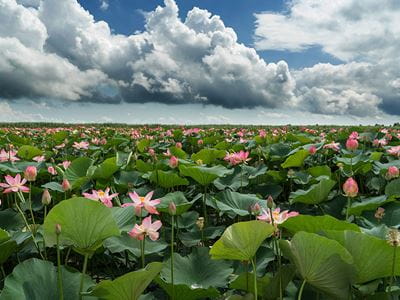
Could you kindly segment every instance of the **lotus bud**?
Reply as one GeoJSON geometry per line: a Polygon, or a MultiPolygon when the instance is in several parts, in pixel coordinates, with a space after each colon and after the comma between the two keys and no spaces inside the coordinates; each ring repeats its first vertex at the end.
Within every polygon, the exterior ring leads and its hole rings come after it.
{"type": "Polygon", "coordinates": [[[28,166],[25,170],[24,175],[25,179],[27,179],[29,181],[35,181],[37,176],[37,168],[34,166],[28,166]]]}
{"type": "Polygon", "coordinates": [[[352,198],[356,197],[358,194],[358,185],[356,181],[351,177],[346,180],[346,181],[343,185],[343,190],[346,196],[352,198]]]}
{"type": "Polygon", "coordinates": [[[182,143],[181,142],[177,142],[175,146],[180,149],[182,148],[182,143]]]}
{"type": "Polygon", "coordinates": [[[55,227],[55,231],[56,235],[60,235],[61,233],[61,225],[60,224],[56,224],[55,227]]]}
{"type": "Polygon", "coordinates": [[[149,148],[148,152],[150,156],[154,157],[155,155],[155,150],[153,148],[149,148]]]}
{"type": "Polygon", "coordinates": [[[176,214],[176,206],[174,202],[172,200],[169,204],[168,208],[169,212],[170,215],[175,216],[176,214]]]}
{"type": "Polygon", "coordinates": [[[53,175],[57,175],[57,172],[53,166],[49,166],[47,170],[48,170],[49,173],[53,175]]]}
{"type": "Polygon", "coordinates": [[[178,166],[179,162],[178,158],[174,157],[176,156],[171,156],[169,160],[169,166],[172,168],[176,168],[178,166]]]}
{"type": "Polygon", "coordinates": [[[45,189],[43,192],[42,197],[42,204],[45,205],[49,205],[51,202],[51,196],[48,190],[49,189],[45,189]]]}
{"type": "Polygon", "coordinates": [[[256,203],[252,205],[251,208],[251,214],[256,215],[254,216],[258,216],[259,215],[261,211],[261,207],[260,207],[259,203],[256,203]]]}
{"type": "Polygon", "coordinates": [[[399,176],[399,169],[395,166],[390,166],[387,171],[386,176],[387,179],[390,180],[394,178],[400,177],[399,176]]]}
{"type": "Polygon", "coordinates": [[[346,148],[351,151],[355,151],[358,147],[358,143],[357,139],[349,138],[346,142],[346,148]]]}
{"type": "Polygon", "coordinates": [[[196,225],[200,231],[203,230],[204,226],[204,217],[199,217],[197,221],[196,220],[196,225]]]}
{"type": "Polygon", "coordinates": [[[317,147],[314,145],[312,145],[309,149],[309,154],[314,155],[317,151],[317,147]]]}
{"type": "Polygon", "coordinates": [[[273,209],[274,205],[274,203],[273,198],[270,194],[267,199],[267,206],[269,209],[273,209]]]}
{"type": "Polygon", "coordinates": [[[376,219],[379,220],[379,221],[383,219],[385,213],[385,209],[381,207],[377,208],[377,209],[374,216],[375,216],[376,219]]]}
{"type": "Polygon", "coordinates": [[[71,190],[71,186],[69,181],[67,180],[69,179],[63,179],[62,185],[61,185],[64,192],[69,191],[67,190],[71,190]]]}
{"type": "Polygon", "coordinates": [[[338,164],[337,162],[337,167],[341,170],[343,170],[344,164],[339,162],[338,164]]]}
{"type": "Polygon", "coordinates": [[[200,138],[197,142],[198,145],[203,145],[204,141],[201,139],[200,138]]]}

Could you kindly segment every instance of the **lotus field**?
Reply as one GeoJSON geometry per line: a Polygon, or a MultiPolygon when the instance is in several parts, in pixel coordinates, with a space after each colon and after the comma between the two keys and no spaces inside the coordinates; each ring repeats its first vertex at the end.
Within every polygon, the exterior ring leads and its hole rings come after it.
{"type": "Polygon", "coordinates": [[[400,129],[393,127],[244,127],[170,127],[76,126],[31,128],[15,125],[0,129],[0,300],[38,299],[42,300],[67,299],[178,299],[397,299],[400,293],[400,233],[397,228],[400,224],[400,129]]]}

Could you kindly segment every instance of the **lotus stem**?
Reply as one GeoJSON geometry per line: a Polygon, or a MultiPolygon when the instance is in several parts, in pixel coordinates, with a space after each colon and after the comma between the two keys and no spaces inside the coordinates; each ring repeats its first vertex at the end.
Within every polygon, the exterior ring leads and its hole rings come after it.
{"type": "Polygon", "coordinates": [[[86,273],[88,261],[89,255],[87,254],[84,255],[84,260],[82,272],[81,277],[79,293],[79,300],[81,300],[83,295],[82,294],[83,289],[84,279],[86,273]]]}
{"type": "Polygon", "coordinates": [[[395,278],[395,269],[396,257],[396,253],[397,247],[393,247],[393,256],[392,267],[391,276],[389,284],[389,288],[390,289],[389,291],[391,295],[392,293],[392,288],[393,282],[395,278]]]}
{"type": "Polygon", "coordinates": [[[351,204],[351,199],[349,196],[347,199],[346,215],[346,220],[350,219],[349,218],[349,211],[351,204]]]}
{"type": "Polygon", "coordinates": [[[64,299],[63,294],[63,289],[62,276],[61,263],[61,259],[59,243],[59,234],[56,234],[56,238],[57,262],[57,276],[59,295],[59,299],[62,300],[64,299]]]}
{"type": "Polygon", "coordinates": [[[33,183],[29,182],[29,208],[31,216],[32,222],[34,226],[34,227],[36,231],[36,225],[34,216],[32,208],[32,198],[31,194],[32,188],[32,184],[33,183]]]}
{"type": "Polygon", "coordinates": [[[206,199],[207,191],[207,186],[204,187],[203,202],[203,210],[205,225],[208,224],[207,219],[208,219],[207,216],[206,199]]]}
{"type": "Polygon", "coordinates": [[[172,298],[173,300],[175,299],[175,295],[174,276],[174,215],[172,215],[171,218],[171,225],[172,223],[171,230],[171,275],[172,293],[172,298]]]}
{"type": "Polygon", "coordinates": [[[142,268],[146,267],[145,266],[145,241],[146,237],[145,236],[141,242],[141,260],[142,268]]]}
{"type": "Polygon", "coordinates": [[[304,289],[305,283],[306,285],[306,280],[304,279],[300,288],[298,296],[298,298],[296,299],[301,300],[302,298],[302,294],[304,289]]]}
{"type": "Polygon", "coordinates": [[[254,286],[254,299],[256,300],[258,299],[257,282],[257,273],[256,266],[254,258],[251,261],[253,269],[254,286]]]}
{"type": "Polygon", "coordinates": [[[15,201],[15,205],[16,205],[18,211],[22,217],[27,228],[31,233],[31,236],[34,244],[39,254],[44,261],[44,258],[38,245],[36,241],[31,227],[28,223],[24,213],[23,212],[19,206],[17,202],[18,201],[15,201]]]}

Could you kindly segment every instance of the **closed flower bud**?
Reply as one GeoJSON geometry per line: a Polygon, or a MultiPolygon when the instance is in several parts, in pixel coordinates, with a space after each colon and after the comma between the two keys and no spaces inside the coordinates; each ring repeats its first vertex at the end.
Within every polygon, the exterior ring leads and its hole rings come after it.
{"type": "Polygon", "coordinates": [[[63,191],[65,192],[71,189],[71,186],[68,180],[69,179],[63,179],[62,186],[63,191]]]}
{"type": "Polygon", "coordinates": [[[251,214],[252,214],[256,216],[258,216],[260,214],[261,210],[261,205],[260,207],[259,203],[256,203],[252,205],[251,208],[251,214]]]}
{"type": "Polygon", "coordinates": [[[35,181],[37,176],[37,168],[34,166],[28,166],[25,170],[24,175],[25,179],[27,179],[29,181],[35,181]]]}
{"type": "Polygon", "coordinates": [[[155,150],[152,148],[151,147],[148,151],[149,155],[151,156],[155,156],[155,150]]]}
{"type": "Polygon", "coordinates": [[[61,225],[60,224],[56,224],[55,227],[55,233],[58,235],[62,234],[61,233],[61,225]]]}
{"type": "Polygon", "coordinates": [[[271,195],[269,195],[267,199],[267,206],[269,209],[273,209],[274,205],[274,203],[273,199],[271,195]]]}
{"type": "Polygon", "coordinates": [[[176,145],[177,148],[181,149],[182,147],[182,143],[181,142],[177,142],[176,145]]]}
{"type": "Polygon", "coordinates": [[[308,150],[311,155],[314,155],[317,151],[317,147],[314,145],[312,145],[308,150]]]}
{"type": "Polygon", "coordinates": [[[171,156],[169,160],[169,166],[172,168],[176,168],[178,166],[179,162],[178,158],[174,157],[176,156],[171,156]]]}
{"type": "Polygon", "coordinates": [[[387,179],[390,180],[394,178],[400,177],[399,176],[399,169],[395,166],[390,166],[387,171],[386,176],[387,179]]]}
{"type": "Polygon", "coordinates": [[[45,189],[43,192],[42,197],[42,204],[45,205],[49,205],[51,202],[51,196],[48,190],[49,189],[45,189]]]}
{"type": "Polygon", "coordinates": [[[356,181],[351,177],[346,180],[346,181],[343,185],[343,190],[346,196],[352,198],[356,197],[358,194],[358,185],[356,181]]]}
{"type": "Polygon", "coordinates": [[[377,209],[374,216],[375,216],[375,217],[378,221],[382,220],[385,214],[385,209],[381,207],[377,208],[377,209]]]}
{"type": "Polygon", "coordinates": [[[349,138],[346,142],[346,148],[351,151],[353,151],[357,149],[358,147],[358,143],[357,139],[349,138]]]}
{"type": "Polygon", "coordinates": [[[176,215],[176,206],[174,202],[172,202],[174,201],[170,202],[168,207],[169,213],[169,214],[173,216],[176,215]]]}

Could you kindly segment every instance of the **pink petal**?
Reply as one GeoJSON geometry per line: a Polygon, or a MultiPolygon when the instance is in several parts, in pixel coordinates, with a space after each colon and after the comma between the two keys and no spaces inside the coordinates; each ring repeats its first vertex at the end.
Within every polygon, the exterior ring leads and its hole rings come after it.
{"type": "Polygon", "coordinates": [[[159,233],[157,232],[151,231],[149,232],[148,233],[148,234],[150,238],[152,241],[156,241],[159,237],[159,233]]]}
{"type": "Polygon", "coordinates": [[[158,220],[156,221],[155,222],[151,224],[151,229],[155,231],[157,231],[161,228],[162,224],[162,222],[158,220]]]}
{"type": "Polygon", "coordinates": [[[154,193],[154,191],[152,191],[148,193],[147,194],[145,197],[144,201],[146,202],[151,200],[154,193]]]}

